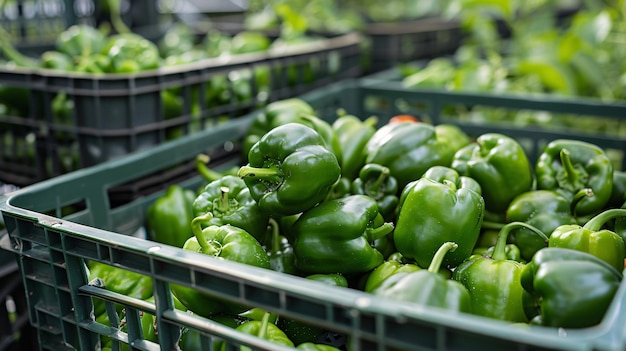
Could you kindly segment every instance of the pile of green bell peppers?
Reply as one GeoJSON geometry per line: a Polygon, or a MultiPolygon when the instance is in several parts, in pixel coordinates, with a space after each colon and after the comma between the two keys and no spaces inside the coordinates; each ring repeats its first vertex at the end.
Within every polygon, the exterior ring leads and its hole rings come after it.
{"type": "MultiPolygon", "coordinates": [[[[615,170],[600,147],[574,140],[556,140],[547,144],[534,165],[527,157],[525,150],[515,138],[493,132],[472,139],[453,127],[414,121],[387,122],[377,119],[362,119],[339,111],[333,124],[315,113],[315,109],[303,100],[291,99],[275,102],[258,114],[244,140],[250,144],[237,174],[222,175],[203,169],[208,182],[190,201],[180,189],[172,213],[188,223],[177,231],[188,237],[182,248],[221,260],[225,259],[304,278],[312,277],[343,288],[360,290],[395,303],[419,304],[489,318],[516,325],[523,324],[565,328],[586,328],[600,323],[620,285],[626,256],[626,200],[623,187],[614,186],[615,170]],[[179,205],[184,199],[191,210],[179,205]],[[570,287],[571,281],[578,282],[575,290],[570,287]]],[[[209,318],[228,313],[255,321],[235,328],[286,345],[307,345],[315,340],[298,334],[303,330],[318,334],[321,327],[275,316],[269,311],[250,311],[256,307],[243,305],[235,299],[218,298],[181,286],[171,286],[174,296],[191,312],[209,318]]],[[[162,199],[173,197],[168,191],[162,199]]]]}

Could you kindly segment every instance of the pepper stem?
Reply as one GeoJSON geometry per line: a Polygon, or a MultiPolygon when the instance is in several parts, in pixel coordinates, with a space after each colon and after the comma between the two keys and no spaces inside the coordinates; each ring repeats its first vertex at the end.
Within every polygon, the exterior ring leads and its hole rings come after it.
{"type": "Polygon", "coordinates": [[[225,186],[221,186],[223,187],[220,187],[221,194],[220,201],[220,210],[223,212],[227,212],[230,206],[229,199],[229,193],[230,189],[225,186]]]}
{"type": "Polygon", "coordinates": [[[506,224],[504,223],[492,221],[487,221],[483,220],[481,227],[481,228],[486,229],[490,229],[499,230],[503,228],[506,224]]]}
{"type": "MultiPolygon", "coordinates": [[[[10,41],[11,36],[7,31],[0,27],[0,52],[3,52],[5,57],[14,62],[17,66],[22,67],[35,68],[39,66],[36,61],[22,54],[14,47],[10,41]]],[[[0,1],[0,5],[1,5],[3,1],[0,1]]]]}
{"type": "Polygon", "coordinates": [[[366,234],[369,242],[372,242],[383,237],[392,232],[394,228],[394,224],[391,222],[386,222],[381,225],[381,226],[374,228],[370,228],[366,229],[366,234]]]}
{"type": "Polygon", "coordinates": [[[584,229],[589,230],[595,232],[601,230],[602,226],[608,221],[620,217],[626,217],[626,209],[609,209],[595,216],[588,221],[583,227],[584,229]]]}
{"type": "Polygon", "coordinates": [[[121,15],[121,0],[108,0],[110,15],[110,19],[113,26],[115,30],[119,33],[133,33],[127,26],[124,22],[121,15]]]}
{"type": "Polygon", "coordinates": [[[376,179],[368,188],[368,193],[371,193],[371,189],[372,190],[376,193],[378,193],[383,184],[390,174],[390,172],[389,168],[385,167],[381,167],[380,172],[380,173],[376,179]]]}
{"type": "Polygon", "coordinates": [[[571,160],[571,154],[569,150],[563,147],[560,152],[560,156],[562,167],[563,177],[561,181],[565,181],[566,183],[560,185],[563,187],[573,193],[583,188],[587,180],[584,171],[578,170],[571,160]]]}
{"type": "Polygon", "coordinates": [[[204,237],[203,232],[202,224],[208,221],[213,218],[212,213],[208,212],[200,216],[196,217],[192,220],[191,225],[192,231],[197,241],[201,248],[203,253],[210,255],[219,255],[219,252],[221,252],[221,245],[216,245],[212,243],[207,242],[204,237]]]}
{"type": "Polygon", "coordinates": [[[259,334],[257,336],[262,339],[266,339],[266,338],[268,331],[268,325],[271,313],[269,312],[265,312],[261,320],[261,326],[259,330],[259,334]]]}
{"type": "Polygon", "coordinates": [[[281,249],[281,245],[280,247],[281,242],[279,226],[275,219],[271,218],[269,220],[269,224],[271,228],[272,233],[271,240],[271,253],[274,254],[278,253],[281,249]]]}
{"type": "Polygon", "coordinates": [[[456,184],[453,182],[446,179],[444,179],[442,183],[450,188],[454,191],[456,192],[457,188],[456,184]]]}
{"type": "Polygon", "coordinates": [[[580,190],[574,195],[574,196],[570,205],[570,211],[574,217],[575,218],[577,217],[576,212],[576,208],[578,204],[579,203],[585,198],[593,196],[594,194],[593,190],[590,188],[585,188],[580,190]]]}
{"type": "Polygon", "coordinates": [[[492,256],[492,260],[506,260],[506,246],[508,235],[512,229],[519,227],[525,228],[531,231],[542,238],[547,245],[549,240],[547,236],[541,231],[535,227],[526,223],[517,221],[506,224],[499,232],[492,256]]]}
{"type": "Polygon", "coordinates": [[[370,117],[366,119],[362,122],[363,124],[363,125],[375,127],[376,126],[378,122],[378,118],[375,116],[370,116],[370,117]]]}
{"type": "Polygon", "coordinates": [[[263,178],[267,178],[271,177],[278,176],[280,173],[279,169],[275,167],[265,168],[260,168],[248,166],[242,166],[237,173],[240,178],[248,177],[263,178]]]}
{"type": "Polygon", "coordinates": [[[439,270],[445,256],[448,252],[452,252],[458,248],[458,244],[454,242],[444,242],[441,246],[436,252],[427,270],[432,273],[437,273],[439,270]]]}
{"type": "Polygon", "coordinates": [[[204,177],[207,181],[211,182],[219,179],[223,177],[221,173],[214,171],[205,165],[210,162],[210,157],[205,154],[199,154],[196,158],[196,166],[198,173],[204,177]]]}

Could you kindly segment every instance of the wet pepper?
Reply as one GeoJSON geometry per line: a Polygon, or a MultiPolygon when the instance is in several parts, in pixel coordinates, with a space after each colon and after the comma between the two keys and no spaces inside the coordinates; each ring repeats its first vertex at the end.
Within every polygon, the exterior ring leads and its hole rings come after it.
{"type": "MultiPolygon", "coordinates": [[[[213,217],[208,213],[202,216],[197,217],[191,222],[194,236],[185,242],[183,250],[197,252],[222,259],[238,262],[262,268],[271,269],[269,257],[261,245],[253,236],[242,229],[228,225],[217,226],[211,225],[203,229],[202,225],[206,223],[213,217]]],[[[191,288],[173,284],[171,288],[172,292],[181,303],[191,311],[203,316],[208,316],[219,313],[240,313],[247,309],[245,306],[240,306],[191,288]]]]}
{"type": "Polygon", "coordinates": [[[369,163],[363,166],[359,172],[359,176],[351,184],[351,194],[357,194],[366,195],[377,201],[380,214],[387,220],[392,220],[395,214],[399,199],[397,194],[398,192],[398,184],[396,179],[391,174],[389,168],[381,165],[369,163]]]}
{"type": "Polygon", "coordinates": [[[458,144],[452,141],[456,139],[457,135],[450,134],[449,130],[436,127],[426,123],[403,122],[387,124],[379,128],[366,145],[365,151],[367,155],[365,163],[376,163],[387,167],[391,170],[391,174],[397,179],[400,189],[412,181],[417,179],[429,168],[436,165],[448,166],[457,150],[458,144]]]}
{"type": "Polygon", "coordinates": [[[193,232],[191,227],[191,223],[194,218],[193,204],[195,197],[194,191],[185,189],[178,185],[174,185],[169,187],[165,194],[156,200],[147,210],[147,225],[149,238],[154,241],[178,247],[182,247],[189,238],[193,236],[193,232]]]}
{"type": "Polygon", "coordinates": [[[507,238],[511,229],[515,227],[524,227],[532,231],[537,235],[547,240],[544,234],[536,229],[522,222],[513,222],[506,225],[500,230],[496,245],[491,256],[483,256],[465,261],[454,270],[452,278],[465,286],[470,293],[472,304],[472,313],[478,315],[511,322],[527,322],[524,294],[527,294],[520,284],[520,277],[524,264],[514,260],[507,259],[505,250],[507,238]]]}
{"type": "MultiPolygon", "coordinates": [[[[571,200],[552,190],[533,190],[519,195],[510,203],[506,213],[506,221],[511,222],[518,221],[527,223],[538,229],[548,236],[559,226],[569,224],[576,224],[577,222],[572,213],[573,204],[571,200]]],[[[537,251],[547,246],[547,242],[524,227],[516,228],[511,232],[512,240],[519,248],[522,256],[525,260],[530,260],[537,251]]],[[[586,192],[582,192],[580,196],[585,196],[586,192]]]]}
{"type": "Polygon", "coordinates": [[[207,184],[203,192],[198,195],[193,202],[193,211],[194,217],[200,216],[210,212],[213,216],[207,224],[220,226],[227,224],[241,228],[251,234],[261,242],[265,239],[269,218],[266,214],[262,212],[258,205],[251,195],[250,191],[243,180],[236,176],[226,175],[218,179],[207,184]]]}
{"type": "Polygon", "coordinates": [[[342,177],[352,181],[357,177],[360,170],[365,164],[366,155],[363,151],[367,143],[376,131],[377,118],[371,117],[363,121],[354,115],[342,114],[332,123],[332,128],[337,138],[342,151],[342,158],[341,162],[342,172],[342,177]]]}
{"type": "Polygon", "coordinates": [[[528,264],[524,267],[520,279],[523,288],[535,296],[540,307],[540,314],[534,319],[533,323],[551,327],[566,328],[583,328],[592,326],[600,323],[620,285],[622,274],[604,261],[588,253],[570,249],[549,247],[539,250],[528,264]]]}
{"type": "Polygon", "coordinates": [[[572,249],[589,253],[603,260],[619,271],[623,270],[624,266],[625,250],[625,246],[623,238],[613,231],[606,229],[602,229],[606,222],[616,218],[622,218],[626,217],[626,210],[622,209],[610,209],[597,215],[590,220],[582,227],[575,224],[568,224],[557,227],[552,233],[549,240],[549,247],[555,247],[572,249]]]}
{"type": "Polygon", "coordinates": [[[454,183],[446,180],[442,183],[426,178],[422,178],[411,183],[404,189],[399,206],[399,212],[393,237],[396,249],[409,259],[414,259],[420,267],[426,267],[431,261],[438,248],[446,241],[452,241],[457,242],[458,248],[444,257],[444,266],[456,266],[470,256],[478,239],[483,221],[485,204],[483,198],[473,190],[462,187],[458,188],[454,183]]]}
{"type": "Polygon", "coordinates": [[[363,290],[366,292],[372,292],[387,279],[392,276],[399,273],[407,273],[421,270],[422,268],[406,259],[399,252],[391,255],[388,259],[373,270],[368,276],[363,290]]]}
{"type": "Polygon", "coordinates": [[[285,216],[297,214],[313,207],[325,199],[332,186],[340,178],[340,167],[335,155],[324,146],[324,142],[316,131],[306,126],[296,123],[290,123],[276,127],[265,134],[251,149],[248,156],[248,165],[240,168],[238,175],[243,178],[252,196],[263,211],[273,216],[285,216]]]}
{"type": "Polygon", "coordinates": [[[445,181],[449,181],[455,184],[459,188],[463,188],[472,190],[479,194],[482,194],[482,189],[480,185],[477,181],[470,177],[462,176],[454,169],[449,167],[441,166],[433,166],[426,171],[421,177],[431,179],[437,182],[442,183],[445,181]]]}
{"type": "Polygon", "coordinates": [[[101,52],[109,58],[110,62],[105,73],[128,73],[149,70],[158,68],[161,64],[160,54],[156,44],[137,34],[132,33],[116,34],[110,38],[101,52]]]}
{"type": "Polygon", "coordinates": [[[593,144],[577,140],[558,139],[551,142],[546,146],[537,161],[535,168],[538,189],[554,190],[571,199],[576,193],[585,188],[589,188],[593,191],[593,195],[578,202],[575,208],[575,215],[582,215],[594,214],[604,209],[611,196],[613,187],[613,164],[603,149],[593,144]]]}
{"type": "Polygon", "coordinates": [[[377,239],[385,236],[393,231],[393,223],[385,222],[378,210],[376,200],[364,195],[353,195],[339,199],[326,201],[315,207],[304,212],[293,224],[291,230],[294,237],[293,249],[296,256],[296,267],[303,272],[316,273],[340,273],[349,274],[366,272],[376,267],[383,262],[383,255],[371,245],[377,239]]]}
{"type": "Polygon", "coordinates": [[[243,153],[246,158],[250,150],[263,136],[271,130],[279,126],[289,123],[297,123],[305,125],[313,129],[322,137],[324,145],[338,157],[338,162],[341,162],[341,147],[338,139],[331,125],[323,119],[315,116],[315,112],[311,106],[304,100],[296,98],[291,98],[270,103],[265,107],[263,111],[256,116],[249,128],[244,139],[243,146],[243,153]]]}
{"type": "MultiPolygon", "coordinates": [[[[146,300],[153,296],[153,288],[152,279],[148,276],[140,274],[99,262],[91,261],[89,264],[89,285],[104,288],[108,290],[122,294],[129,297],[146,300]]],[[[97,299],[94,306],[94,315],[99,316],[105,313],[105,303],[101,300],[97,299]]],[[[118,313],[121,313],[121,307],[119,307],[118,313]]]]}
{"type": "Polygon", "coordinates": [[[461,175],[470,177],[476,180],[481,186],[487,212],[505,213],[510,202],[518,195],[531,189],[533,181],[532,170],[524,150],[520,144],[512,138],[498,133],[487,133],[479,136],[475,143],[469,145],[458,151],[454,156],[451,167],[458,171],[461,175]]]}
{"type": "Polygon", "coordinates": [[[393,275],[371,292],[375,295],[391,299],[397,301],[401,301],[442,308],[453,311],[470,313],[472,309],[469,292],[463,285],[456,281],[447,279],[438,273],[445,255],[458,247],[455,243],[449,242],[445,242],[437,251],[427,269],[417,271],[408,273],[400,273],[393,275]]]}

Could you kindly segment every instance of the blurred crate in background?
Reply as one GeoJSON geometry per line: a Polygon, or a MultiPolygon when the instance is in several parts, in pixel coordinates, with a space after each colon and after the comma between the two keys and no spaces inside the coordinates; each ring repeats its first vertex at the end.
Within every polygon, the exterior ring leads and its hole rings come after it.
{"type": "MultiPolygon", "coordinates": [[[[538,327],[520,327],[467,314],[442,313],[440,309],[395,302],[354,290],[324,285],[293,276],[205,256],[131,236],[142,231],[148,207],[173,183],[196,190],[206,182],[192,168],[198,153],[210,154],[214,169],[221,170],[242,164],[241,142],[257,112],[188,136],[110,162],[67,174],[32,185],[0,199],[0,206],[9,232],[0,238],[1,248],[19,255],[20,272],[27,292],[30,319],[37,330],[39,340],[44,350],[95,349],[104,336],[114,339],[114,346],[133,344],[148,350],[168,350],[176,347],[181,330],[198,331],[206,344],[219,338],[233,349],[245,344],[260,350],[291,350],[235,331],[209,319],[174,310],[168,283],[180,284],[251,306],[326,328],[344,338],[343,346],[355,350],[467,350],[469,346],[482,350],[508,350],[619,351],[626,347],[625,318],[626,281],[622,283],[601,323],[593,327],[575,330],[538,327]],[[89,284],[85,265],[86,261],[96,261],[149,276],[155,291],[154,303],[111,292],[89,284]],[[106,301],[113,311],[114,304],[123,305],[132,322],[137,324],[140,312],[157,316],[158,344],[147,340],[137,331],[123,332],[118,326],[94,320],[93,300],[106,301]],[[114,195],[121,190],[134,195],[125,201],[116,201],[114,195]]],[[[411,91],[349,79],[300,96],[316,109],[317,115],[329,121],[335,120],[339,108],[362,118],[377,115],[380,126],[398,113],[425,111],[420,116],[436,123],[445,123],[449,106],[463,106],[469,109],[482,107],[541,113],[545,111],[580,116],[591,115],[623,122],[626,117],[626,105],[581,101],[425,91],[411,91]]],[[[489,123],[474,124],[456,121],[471,137],[488,132],[500,132],[528,142],[529,159],[536,160],[536,147],[553,138],[566,137],[592,141],[605,148],[626,149],[626,136],[609,137],[584,131],[553,130],[519,125],[502,126],[489,123]]]]}
{"type": "Polygon", "coordinates": [[[361,74],[359,63],[361,58],[360,37],[355,33],[332,38],[316,40],[300,45],[276,47],[264,52],[214,58],[133,74],[96,74],[65,72],[39,69],[0,67],[0,103],[7,107],[0,111],[0,181],[20,186],[124,156],[129,153],[208,128],[231,118],[235,118],[269,102],[294,96],[342,79],[357,77],[361,74]]]}
{"type": "Polygon", "coordinates": [[[365,34],[370,40],[368,57],[370,61],[366,67],[366,73],[376,72],[391,68],[402,63],[407,63],[419,59],[433,58],[439,56],[453,54],[462,43],[463,35],[459,22],[455,20],[434,17],[395,23],[370,23],[365,30],[365,34]]]}
{"type": "MultiPolygon", "coordinates": [[[[111,18],[107,0],[5,0],[0,2],[0,27],[10,35],[13,43],[20,52],[27,54],[39,54],[45,50],[53,48],[58,35],[66,29],[75,24],[84,24],[95,26],[110,22],[111,18]]],[[[120,0],[120,15],[128,27],[149,37],[158,35],[158,25],[161,20],[156,1],[148,0],[120,0]]]]}

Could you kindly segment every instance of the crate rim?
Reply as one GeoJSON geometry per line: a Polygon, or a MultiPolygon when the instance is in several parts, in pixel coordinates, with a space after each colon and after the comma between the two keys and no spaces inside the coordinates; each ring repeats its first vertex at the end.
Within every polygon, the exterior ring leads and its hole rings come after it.
{"type": "Polygon", "coordinates": [[[434,32],[446,30],[453,30],[460,29],[461,24],[458,19],[433,16],[397,22],[374,22],[368,23],[366,27],[363,31],[366,35],[392,35],[415,34],[434,32]]]}
{"type": "MultiPolygon", "coordinates": [[[[380,72],[361,78],[363,88],[380,89],[401,94],[418,94],[426,97],[449,96],[456,96],[465,100],[471,100],[492,103],[501,102],[536,103],[541,107],[534,107],[533,110],[540,110],[543,108],[547,108],[551,110],[568,105],[572,107],[582,107],[586,109],[594,109],[598,111],[599,115],[615,117],[619,118],[616,113],[609,110],[613,109],[617,109],[626,111],[626,100],[619,100],[605,101],[599,98],[578,96],[557,96],[548,94],[536,93],[501,93],[489,91],[485,92],[461,91],[451,91],[443,89],[413,88],[409,88],[402,86],[401,82],[393,81],[388,81],[379,77],[385,77],[384,72],[380,72]]],[[[626,114],[622,116],[626,120],[626,114]]]]}

